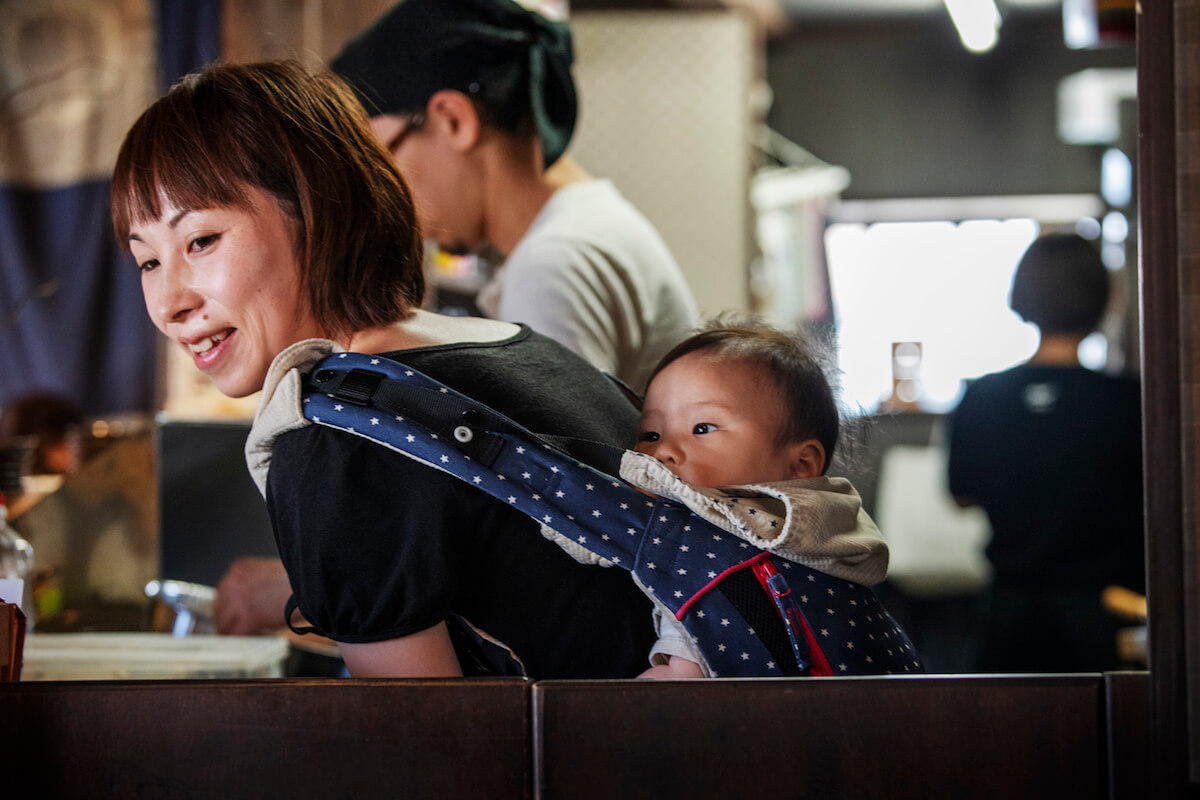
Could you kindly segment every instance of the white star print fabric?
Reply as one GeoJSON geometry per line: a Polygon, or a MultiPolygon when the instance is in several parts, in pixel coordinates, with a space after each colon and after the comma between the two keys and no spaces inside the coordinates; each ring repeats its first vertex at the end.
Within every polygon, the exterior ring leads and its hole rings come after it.
{"type": "MultiPolygon", "coordinates": [[[[334,353],[315,367],[311,380],[320,389],[299,397],[290,373],[270,387],[283,409],[269,410],[276,402],[264,397],[247,449],[248,463],[262,471],[261,487],[269,464],[269,438],[298,424],[296,416],[370,439],[471,484],[613,564],[629,570],[655,604],[680,620],[704,657],[707,672],[717,677],[797,674],[790,647],[769,646],[753,627],[782,626],[773,608],[762,623],[747,622],[738,606],[746,605],[725,588],[743,580],[754,563],[769,558],[786,581],[805,620],[797,634],[812,652],[805,667],[815,674],[868,674],[921,671],[920,662],[907,638],[866,587],[769,554],[696,514],[681,502],[648,495],[548,445],[502,417],[409,368],[385,358],[353,353],[334,353]],[[389,399],[410,394],[418,398],[425,415],[419,422],[404,404],[389,399]],[[370,384],[364,393],[345,387],[370,384]]],[[[288,359],[296,363],[312,363],[297,352],[288,359]]]]}

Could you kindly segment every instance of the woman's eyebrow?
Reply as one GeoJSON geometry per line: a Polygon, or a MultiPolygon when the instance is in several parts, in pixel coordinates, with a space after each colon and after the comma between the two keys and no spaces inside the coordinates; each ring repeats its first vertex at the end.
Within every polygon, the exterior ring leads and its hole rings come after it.
{"type": "Polygon", "coordinates": [[[186,209],[180,211],[167,222],[169,228],[174,229],[184,217],[194,212],[194,209],[186,209]]]}
{"type": "MultiPolygon", "coordinates": [[[[173,230],[186,215],[193,213],[194,209],[186,209],[180,211],[171,218],[167,223],[169,228],[173,230]]],[[[136,241],[144,243],[143,239],[135,233],[131,232],[127,238],[130,241],[136,241]]]]}

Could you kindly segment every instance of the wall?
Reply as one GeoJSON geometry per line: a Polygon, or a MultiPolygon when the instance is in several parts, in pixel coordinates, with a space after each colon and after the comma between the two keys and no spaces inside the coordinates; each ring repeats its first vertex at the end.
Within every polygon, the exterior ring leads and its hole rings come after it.
{"type": "Polygon", "coordinates": [[[1059,78],[1089,67],[1132,67],[1136,58],[1132,44],[1090,51],[1070,51],[1063,44],[1060,13],[1010,13],[1005,19],[996,50],[977,56],[963,50],[947,16],[940,11],[905,24],[799,26],[793,34],[768,44],[767,77],[775,93],[769,124],[826,161],[848,167],[852,178],[844,198],[866,198],[1098,192],[1100,147],[1060,143],[1056,133],[1056,89],[1059,78]]]}
{"type": "Polygon", "coordinates": [[[571,16],[576,52],[575,76],[579,89],[582,113],[569,153],[593,174],[609,178],[656,225],[681,267],[704,314],[748,307],[748,265],[752,248],[749,200],[752,112],[750,101],[755,76],[760,68],[761,47],[747,18],[732,12],[668,12],[580,11],[571,16]]]}

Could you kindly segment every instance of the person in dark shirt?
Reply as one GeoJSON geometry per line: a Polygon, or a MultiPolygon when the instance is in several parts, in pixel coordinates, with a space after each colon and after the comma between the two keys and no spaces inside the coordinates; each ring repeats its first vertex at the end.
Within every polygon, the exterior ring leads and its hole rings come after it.
{"type": "Polygon", "coordinates": [[[1140,386],[1134,377],[1107,375],[1082,367],[1078,357],[1079,344],[1099,325],[1109,299],[1109,277],[1096,249],[1079,235],[1053,234],[1039,238],[1027,249],[1015,273],[1010,301],[1012,310],[1041,330],[1040,346],[1028,363],[971,382],[952,417],[948,487],[961,505],[980,505],[988,515],[993,535],[986,549],[993,577],[982,597],[977,670],[998,672],[1103,671],[1120,666],[1116,648],[1117,621],[1102,607],[1101,594],[1110,584],[1144,592],[1140,386]]]}
{"type": "MultiPolygon", "coordinates": [[[[295,61],[213,66],[186,78],[146,111],[126,136],[113,174],[114,229],[138,261],[147,308],[155,325],[228,395],[238,397],[264,391],[250,440],[275,422],[270,413],[300,378],[290,358],[316,341],[329,348],[377,354],[415,367],[540,432],[622,444],[637,435],[638,413],[615,383],[560,345],[519,325],[487,319],[444,316],[420,310],[424,287],[422,240],[409,190],[348,87],[329,72],[309,72],[295,61]]],[[[264,494],[296,608],[311,627],[336,641],[348,669],[356,677],[444,676],[502,672],[540,678],[633,677],[653,639],[649,602],[625,572],[582,566],[540,534],[535,522],[455,479],[346,431],[308,424],[301,416],[272,431],[269,452],[246,451],[264,494]],[[508,659],[491,658],[498,645],[507,648],[508,659]]]]}

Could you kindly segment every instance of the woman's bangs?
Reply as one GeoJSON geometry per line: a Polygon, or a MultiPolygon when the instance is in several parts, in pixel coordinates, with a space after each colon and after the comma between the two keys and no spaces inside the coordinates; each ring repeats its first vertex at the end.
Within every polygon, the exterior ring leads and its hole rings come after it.
{"type": "Polygon", "coordinates": [[[127,139],[114,173],[112,192],[112,207],[115,233],[124,242],[133,224],[152,222],[161,218],[164,207],[193,210],[223,207],[243,207],[249,204],[245,181],[237,177],[241,171],[225,137],[169,124],[153,124],[164,121],[144,118],[127,139]]]}

